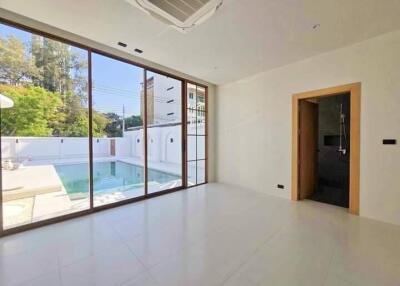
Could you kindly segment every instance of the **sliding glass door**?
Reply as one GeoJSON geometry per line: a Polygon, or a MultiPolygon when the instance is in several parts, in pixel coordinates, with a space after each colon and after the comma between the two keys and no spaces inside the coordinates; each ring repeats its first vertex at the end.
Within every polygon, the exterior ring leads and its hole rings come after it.
{"type": "Polygon", "coordinates": [[[142,115],[144,107],[144,102],[141,96],[143,86],[144,72],[142,68],[119,61],[96,53],[92,53],[92,101],[93,165],[93,179],[94,207],[114,203],[120,201],[145,195],[144,148],[144,121],[142,115]]]}
{"type": "Polygon", "coordinates": [[[0,24],[0,88],[1,144],[2,212],[3,228],[7,229],[89,209],[89,135],[88,86],[88,51],[40,36],[0,24]]]}
{"type": "Polygon", "coordinates": [[[186,128],[187,132],[187,178],[188,186],[192,186],[202,184],[206,182],[206,170],[207,158],[206,153],[207,134],[206,121],[207,117],[206,100],[206,89],[201,86],[189,83],[186,86],[186,92],[187,96],[186,100],[187,124],[186,128]]]}
{"type": "Polygon", "coordinates": [[[117,57],[51,36],[47,38],[36,31],[32,32],[9,25],[0,23],[0,135],[1,139],[0,204],[0,235],[92,212],[96,209],[150,197],[160,193],[179,189],[189,185],[196,185],[206,182],[206,92],[205,88],[147,68],[117,57]],[[183,119],[187,117],[187,126],[183,125],[183,119]],[[184,99],[184,87],[188,96],[184,99]]]}
{"type": "Polygon", "coordinates": [[[147,132],[148,184],[148,193],[154,193],[169,190],[182,186],[182,169],[183,164],[182,145],[182,81],[157,73],[151,72],[146,72],[147,106],[147,132]]]}

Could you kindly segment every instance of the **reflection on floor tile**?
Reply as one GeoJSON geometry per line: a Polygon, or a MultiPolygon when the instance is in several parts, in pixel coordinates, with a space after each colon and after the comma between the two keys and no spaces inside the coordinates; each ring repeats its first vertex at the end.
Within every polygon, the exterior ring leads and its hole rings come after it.
{"type": "Polygon", "coordinates": [[[140,274],[131,280],[126,283],[122,284],[122,286],[158,286],[161,284],[158,284],[154,278],[147,272],[145,272],[140,274]]]}
{"type": "Polygon", "coordinates": [[[97,213],[87,216],[0,239],[0,285],[49,285],[53,286],[106,285],[141,286],[174,285],[210,285],[245,286],[260,285],[309,285],[333,286],[380,285],[400,285],[400,227],[349,215],[345,209],[309,201],[295,202],[221,184],[206,185],[97,213]]]}

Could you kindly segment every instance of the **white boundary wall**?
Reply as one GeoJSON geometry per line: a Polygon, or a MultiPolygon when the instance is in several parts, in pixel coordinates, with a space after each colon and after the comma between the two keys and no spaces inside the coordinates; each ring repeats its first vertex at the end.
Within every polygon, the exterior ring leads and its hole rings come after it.
{"type": "MultiPolygon", "coordinates": [[[[1,142],[2,160],[7,159],[28,160],[32,161],[41,160],[62,159],[83,158],[89,156],[89,145],[88,138],[82,137],[2,137],[1,142]]],[[[148,154],[148,158],[150,162],[160,162],[181,164],[181,125],[174,126],[168,126],[148,128],[149,143],[148,154]]],[[[143,129],[132,131],[126,131],[124,137],[110,138],[93,138],[93,153],[94,157],[107,157],[111,156],[111,140],[115,139],[115,157],[136,157],[143,158],[144,151],[143,144],[143,129]]],[[[195,158],[194,140],[188,143],[188,158],[195,158]]],[[[204,150],[204,140],[198,140],[198,150],[204,150]]]]}

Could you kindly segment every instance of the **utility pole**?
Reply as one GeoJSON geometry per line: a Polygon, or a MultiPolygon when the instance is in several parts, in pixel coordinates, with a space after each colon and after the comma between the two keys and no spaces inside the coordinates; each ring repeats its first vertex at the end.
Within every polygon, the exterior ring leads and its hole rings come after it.
{"type": "Polygon", "coordinates": [[[123,104],[122,111],[122,137],[124,137],[125,127],[125,108],[123,104]]]}

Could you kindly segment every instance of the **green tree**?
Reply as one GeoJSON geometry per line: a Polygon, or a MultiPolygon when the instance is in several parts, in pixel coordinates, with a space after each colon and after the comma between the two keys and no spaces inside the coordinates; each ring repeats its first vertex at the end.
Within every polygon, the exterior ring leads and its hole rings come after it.
{"type": "Polygon", "coordinates": [[[143,121],[141,117],[142,116],[133,115],[131,116],[126,118],[125,120],[125,124],[126,128],[133,127],[138,127],[143,125],[143,121]]]}
{"type": "Polygon", "coordinates": [[[12,36],[7,38],[0,38],[0,79],[1,83],[8,84],[16,86],[28,82],[30,82],[34,79],[41,80],[40,70],[36,66],[32,58],[28,56],[25,51],[25,47],[24,43],[15,37],[12,36]]]}
{"type": "MultiPolygon", "coordinates": [[[[106,132],[108,137],[122,137],[122,117],[119,115],[115,113],[107,113],[105,115],[108,120],[108,122],[105,128],[105,132],[106,132]]],[[[143,122],[141,117],[140,116],[132,115],[132,116],[125,118],[125,129],[132,127],[136,127],[143,126],[143,122]]]]}
{"type": "Polygon", "coordinates": [[[83,101],[87,100],[87,63],[86,52],[84,59],[76,49],[66,44],[36,35],[32,35],[30,52],[35,65],[40,71],[42,77],[35,80],[35,84],[41,86],[50,91],[57,92],[61,94],[74,93],[80,96],[83,101]]]}
{"type": "MultiPolygon", "coordinates": [[[[60,110],[61,115],[61,119],[53,123],[50,123],[50,125],[53,129],[53,135],[57,136],[72,137],[84,137],[89,136],[89,117],[88,108],[82,105],[80,97],[73,93],[68,92],[67,94],[61,96],[63,104],[60,110]]],[[[93,136],[101,137],[106,135],[105,129],[109,121],[107,117],[103,114],[97,112],[93,110],[92,115],[92,124],[93,136]]]]}
{"type": "Polygon", "coordinates": [[[61,95],[62,105],[60,112],[63,116],[63,120],[52,123],[50,123],[53,129],[53,135],[58,136],[73,137],[88,136],[89,121],[87,107],[83,107],[80,97],[74,93],[68,92],[68,93],[61,95]]]}
{"type": "Polygon", "coordinates": [[[122,135],[122,119],[118,114],[114,113],[106,113],[105,115],[108,120],[108,122],[106,126],[105,127],[105,131],[108,137],[121,137],[122,135]]]}
{"type": "MultiPolygon", "coordinates": [[[[25,45],[21,40],[15,37],[11,37],[4,39],[0,38],[0,84],[4,83],[0,91],[14,100],[15,104],[13,108],[2,111],[2,131],[4,136],[53,136],[80,137],[89,135],[89,120],[87,102],[87,59],[81,56],[85,53],[80,53],[72,47],[63,43],[32,34],[31,42],[25,45]]],[[[93,111],[92,122],[94,136],[103,136],[107,135],[106,127],[110,122],[104,114],[93,111]]]]}
{"type": "Polygon", "coordinates": [[[3,136],[51,136],[53,131],[48,122],[57,122],[61,120],[63,116],[58,112],[62,106],[62,102],[59,94],[50,92],[42,88],[30,86],[24,87],[15,87],[7,85],[0,85],[0,93],[11,98],[14,102],[13,108],[1,109],[1,130],[3,136]]]}
{"type": "MultiPolygon", "coordinates": [[[[76,101],[76,95],[70,94],[68,99],[64,99],[70,103],[65,105],[61,99],[63,97],[58,93],[50,92],[41,87],[23,86],[18,87],[7,85],[0,85],[0,93],[10,98],[15,102],[13,108],[1,109],[1,130],[3,136],[53,136],[76,137],[84,137],[89,135],[89,120],[88,109],[83,108],[79,105],[75,106],[68,101],[76,101]]],[[[109,121],[107,117],[100,113],[93,111],[92,118],[93,136],[101,137],[106,135],[105,129],[109,121]]]]}
{"type": "MultiPolygon", "coordinates": [[[[81,54],[69,45],[36,35],[32,35],[31,44],[31,54],[36,66],[40,71],[42,78],[35,78],[35,84],[41,86],[47,90],[60,93],[63,104],[61,111],[64,115],[63,121],[52,124],[54,136],[68,136],[73,137],[88,136],[88,129],[87,92],[87,74],[81,75],[87,71],[87,62],[86,58],[81,58],[81,54]]],[[[98,135],[100,131],[96,131],[98,135]]]]}
{"type": "Polygon", "coordinates": [[[109,125],[109,120],[104,114],[97,112],[94,109],[92,112],[92,124],[93,136],[96,137],[103,137],[107,135],[106,131],[106,127],[108,123],[109,125]]]}

